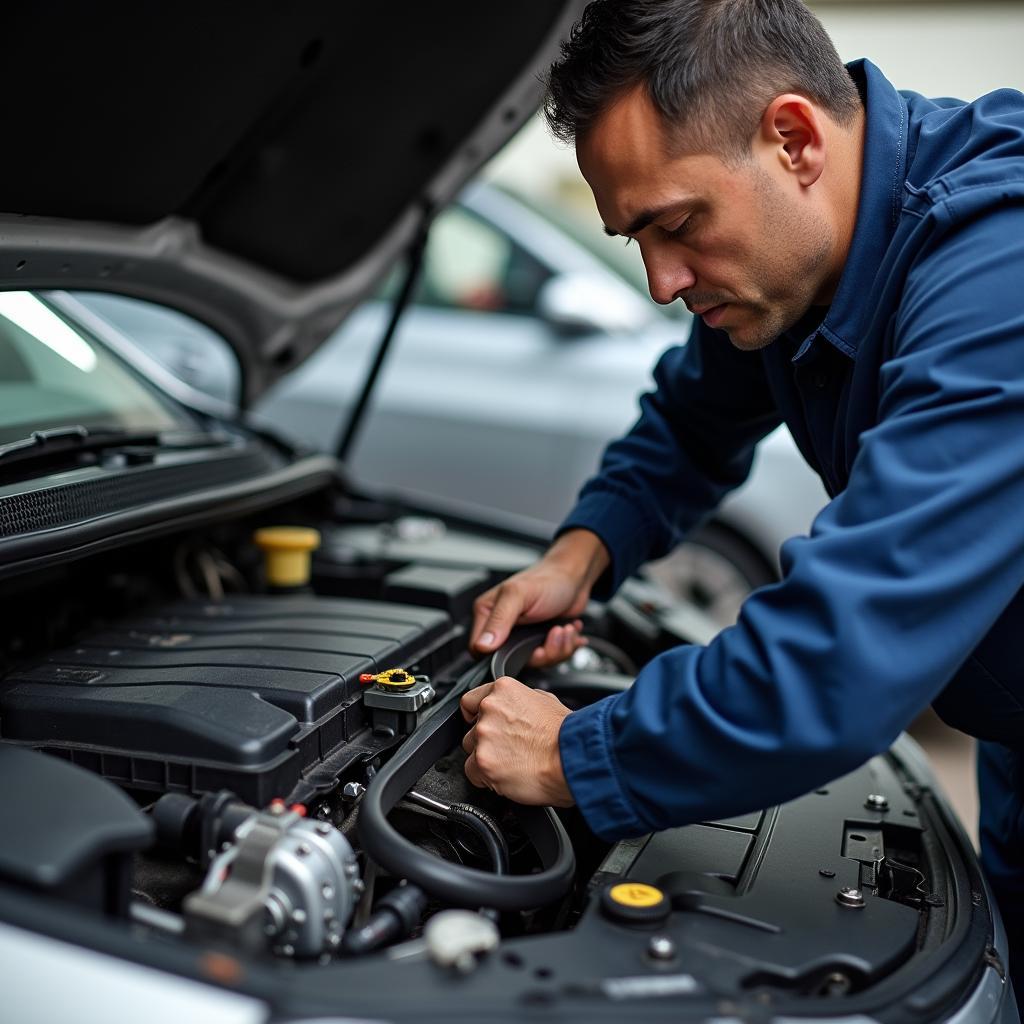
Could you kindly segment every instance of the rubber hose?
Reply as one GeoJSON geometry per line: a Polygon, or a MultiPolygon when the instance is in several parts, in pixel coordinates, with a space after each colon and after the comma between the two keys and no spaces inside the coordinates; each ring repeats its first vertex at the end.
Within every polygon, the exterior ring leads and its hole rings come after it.
{"type": "Polygon", "coordinates": [[[575,855],[564,828],[551,808],[515,807],[516,816],[541,858],[542,868],[537,874],[518,876],[496,874],[446,862],[424,851],[401,835],[387,820],[387,814],[435,761],[459,744],[466,729],[457,701],[452,700],[450,705],[431,716],[372,779],[362,799],[357,829],[362,847],[370,857],[397,876],[405,878],[452,905],[472,909],[484,906],[504,911],[529,910],[554,902],[569,892],[575,877],[575,855]]]}
{"type": "Polygon", "coordinates": [[[507,875],[509,870],[509,858],[507,845],[499,832],[496,836],[496,826],[492,821],[484,820],[486,816],[470,805],[464,804],[452,804],[446,813],[447,818],[470,828],[482,842],[490,857],[495,875],[507,875]]]}

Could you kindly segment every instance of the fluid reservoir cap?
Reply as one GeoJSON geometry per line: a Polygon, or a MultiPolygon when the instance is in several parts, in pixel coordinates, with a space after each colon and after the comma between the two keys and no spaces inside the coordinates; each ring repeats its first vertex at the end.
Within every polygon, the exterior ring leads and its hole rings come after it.
{"type": "Polygon", "coordinates": [[[311,552],[320,546],[321,538],[319,531],[311,528],[279,526],[258,529],[253,536],[254,543],[264,552],[267,584],[274,587],[299,587],[309,584],[311,552]]]}
{"type": "Polygon", "coordinates": [[[624,923],[654,924],[664,921],[671,911],[671,903],[663,891],[648,884],[627,881],[613,884],[603,890],[601,902],[603,911],[610,919],[624,923]]]}

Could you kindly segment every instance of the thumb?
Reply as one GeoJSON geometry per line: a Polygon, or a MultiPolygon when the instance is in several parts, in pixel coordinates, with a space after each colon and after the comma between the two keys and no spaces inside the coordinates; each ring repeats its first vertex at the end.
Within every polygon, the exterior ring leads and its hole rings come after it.
{"type": "Polygon", "coordinates": [[[523,609],[524,600],[520,590],[507,586],[500,591],[477,640],[476,647],[482,651],[491,651],[501,646],[518,620],[523,609]]]}

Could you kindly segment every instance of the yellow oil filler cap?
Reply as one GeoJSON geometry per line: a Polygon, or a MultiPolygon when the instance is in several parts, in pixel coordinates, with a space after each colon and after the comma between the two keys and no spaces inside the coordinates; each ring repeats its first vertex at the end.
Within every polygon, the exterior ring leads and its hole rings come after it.
{"type": "Polygon", "coordinates": [[[667,918],[671,910],[671,902],[663,891],[649,884],[630,881],[624,881],[606,887],[602,894],[601,905],[606,916],[622,923],[650,924],[659,923],[667,918]]]}
{"type": "Polygon", "coordinates": [[[308,585],[311,573],[311,553],[321,545],[321,535],[316,529],[301,527],[276,526],[261,528],[254,533],[253,542],[264,552],[266,581],[269,586],[277,588],[296,588],[308,585]]]}

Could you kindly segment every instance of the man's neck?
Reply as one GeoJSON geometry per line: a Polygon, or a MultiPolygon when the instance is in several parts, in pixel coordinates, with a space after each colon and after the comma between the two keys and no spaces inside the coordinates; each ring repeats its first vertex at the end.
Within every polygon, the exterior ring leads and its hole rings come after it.
{"type": "Polygon", "coordinates": [[[851,127],[836,126],[831,140],[829,166],[832,173],[831,187],[834,234],[833,254],[829,272],[814,300],[813,305],[827,306],[832,302],[852,246],[860,198],[864,143],[866,134],[866,113],[862,108],[851,127]]]}

